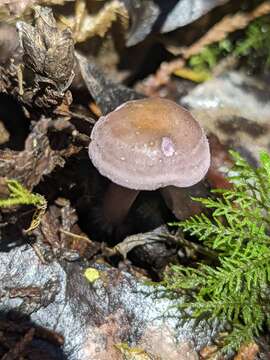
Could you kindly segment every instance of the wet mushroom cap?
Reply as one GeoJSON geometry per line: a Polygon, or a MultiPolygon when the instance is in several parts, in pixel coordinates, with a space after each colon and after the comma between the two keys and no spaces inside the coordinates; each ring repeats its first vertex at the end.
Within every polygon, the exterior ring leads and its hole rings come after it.
{"type": "Polygon", "coordinates": [[[205,176],[210,164],[209,144],[202,128],[187,110],[170,100],[158,98],[145,99],[126,102],[112,112],[98,120],[93,129],[89,149],[89,155],[94,165],[100,173],[115,183],[124,187],[140,190],[153,190],[171,185],[179,187],[188,187],[197,183],[205,176]]]}

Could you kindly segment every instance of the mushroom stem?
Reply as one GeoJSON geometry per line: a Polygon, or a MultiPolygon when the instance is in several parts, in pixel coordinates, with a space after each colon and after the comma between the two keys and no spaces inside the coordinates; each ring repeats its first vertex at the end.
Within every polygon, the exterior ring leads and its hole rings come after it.
{"type": "Polygon", "coordinates": [[[172,212],[178,220],[183,220],[189,217],[199,213],[202,211],[202,205],[199,203],[192,200],[191,197],[204,197],[208,195],[208,192],[204,184],[202,182],[187,188],[180,188],[173,186],[168,186],[164,188],[160,189],[161,194],[167,206],[172,212]]]}
{"type": "Polygon", "coordinates": [[[103,215],[105,219],[113,225],[119,225],[123,222],[140,191],[141,190],[136,190],[123,187],[112,182],[111,182],[108,187],[105,194],[103,202],[103,215]]]}

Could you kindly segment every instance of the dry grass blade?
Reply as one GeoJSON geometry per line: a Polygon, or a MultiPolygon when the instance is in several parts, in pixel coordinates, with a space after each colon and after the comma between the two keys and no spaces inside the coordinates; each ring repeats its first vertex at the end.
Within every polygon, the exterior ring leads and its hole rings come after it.
{"type": "Polygon", "coordinates": [[[75,239],[81,240],[86,242],[92,245],[93,245],[93,241],[91,241],[88,237],[76,234],[69,231],[63,229],[59,229],[59,231],[66,235],[67,235],[75,239]]]}

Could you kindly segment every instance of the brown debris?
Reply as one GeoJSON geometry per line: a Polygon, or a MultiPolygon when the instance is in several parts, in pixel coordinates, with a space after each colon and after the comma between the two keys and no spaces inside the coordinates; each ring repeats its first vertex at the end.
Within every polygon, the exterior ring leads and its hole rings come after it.
{"type": "Polygon", "coordinates": [[[5,6],[10,16],[20,15],[28,7],[32,5],[33,5],[36,0],[4,0],[4,4],[0,4],[1,6],[5,6]]]}
{"type": "Polygon", "coordinates": [[[39,339],[58,347],[63,345],[64,339],[62,335],[55,332],[39,326],[37,326],[27,321],[17,319],[11,320],[7,319],[5,320],[1,319],[0,322],[0,356],[2,360],[16,360],[20,359],[22,360],[31,358],[32,359],[52,360],[52,358],[45,349],[37,349],[32,343],[34,340],[39,339]]]}
{"type": "Polygon", "coordinates": [[[91,258],[100,251],[101,245],[90,240],[81,230],[77,223],[78,219],[75,209],[71,206],[69,201],[63,198],[59,198],[55,200],[55,205],[51,205],[45,215],[42,219],[40,228],[35,230],[35,234],[37,238],[40,249],[40,251],[45,252],[44,244],[48,244],[52,250],[55,257],[62,257],[70,261],[76,260],[81,256],[91,258]]]}
{"type": "Polygon", "coordinates": [[[9,141],[10,135],[6,129],[3,123],[3,122],[0,121],[0,145],[1,145],[9,141]]]}
{"type": "Polygon", "coordinates": [[[225,188],[231,188],[232,186],[228,180],[224,171],[221,171],[225,168],[230,169],[233,164],[232,160],[229,155],[227,147],[222,144],[219,140],[218,137],[213,134],[209,134],[208,137],[210,147],[211,157],[211,163],[210,168],[207,174],[207,180],[210,184],[212,189],[225,188]]]}
{"type": "Polygon", "coordinates": [[[209,45],[222,40],[226,37],[231,33],[246,28],[249,23],[259,17],[266,15],[270,12],[270,3],[267,1],[258,6],[255,10],[249,13],[238,13],[232,16],[232,15],[225,16],[222,20],[215,25],[203,36],[191,46],[183,51],[183,57],[186,59],[190,58],[193,55],[197,54],[202,51],[203,48],[209,45]]]}
{"type": "Polygon", "coordinates": [[[2,331],[11,332],[15,332],[19,334],[21,334],[27,331],[31,328],[34,327],[35,329],[35,337],[46,340],[54,344],[59,346],[63,344],[64,343],[64,339],[62,335],[58,333],[40,326],[34,326],[31,324],[25,321],[0,320],[0,330],[2,331]]]}
{"type": "Polygon", "coordinates": [[[111,249],[109,248],[105,249],[105,253],[107,251],[109,256],[111,256],[118,253],[122,255],[123,259],[126,260],[127,258],[128,253],[134,249],[135,247],[142,246],[147,244],[154,243],[159,241],[168,243],[171,238],[165,236],[170,234],[169,233],[167,234],[164,228],[165,235],[164,233],[164,237],[158,235],[151,231],[149,232],[131,235],[127,237],[121,242],[119,243],[111,249]]]}
{"type": "MultiPolygon", "coordinates": [[[[61,224],[59,230],[59,234],[61,243],[63,248],[72,252],[78,253],[81,257],[85,257],[89,259],[93,258],[96,254],[100,251],[101,245],[92,241],[80,228],[77,223],[78,218],[75,209],[71,207],[70,202],[66,200],[64,205],[61,209],[61,224]]],[[[67,259],[68,253],[69,252],[65,251],[64,255],[67,259]]]]}
{"type": "MultiPolygon", "coordinates": [[[[22,151],[13,151],[9,149],[4,150],[0,150],[0,197],[6,198],[8,195],[7,187],[5,181],[6,178],[17,180],[30,191],[41,182],[44,176],[48,175],[57,167],[63,167],[67,158],[77,153],[88,143],[88,138],[81,140],[80,134],[70,122],[60,119],[54,121],[43,117],[39,122],[36,123],[32,131],[25,142],[25,149],[22,151]]],[[[23,212],[23,207],[17,210],[13,207],[5,209],[5,220],[9,221],[4,232],[22,229],[29,226],[29,217],[33,213],[32,209],[23,212]],[[13,224],[10,223],[12,215],[14,217],[13,224]],[[29,216],[25,216],[28,212],[29,216]]],[[[42,263],[46,263],[43,248],[43,239],[32,245],[42,263]]],[[[47,239],[51,239],[51,245],[53,249],[56,247],[60,248],[59,242],[54,239],[55,234],[52,230],[47,239]]],[[[46,219],[49,215],[46,212],[43,227],[46,219]]],[[[54,224],[51,228],[49,224],[49,229],[54,229],[54,224]]],[[[58,253],[57,249],[53,252],[58,253]]],[[[25,231],[22,236],[26,235],[25,231]]],[[[33,225],[30,229],[33,230],[33,225]]],[[[50,195],[46,194],[46,197],[50,195]]]]}
{"type": "Polygon", "coordinates": [[[243,345],[241,346],[239,350],[237,355],[234,358],[234,360],[254,360],[259,351],[259,346],[255,343],[249,343],[251,344],[243,345]]]}
{"type": "Polygon", "coordinates": [[[176,59],[169,62],[163,62],[160,66],[156,73],[153,75],[151,75],[138,86],[138,91],[142,91],[145,95],[149,96],[153,96],[155,95],[158,88],[168,83],[171,75],[178,69],[184,67],[186,63],[184,59],[180,58],[176,59]]]}
{"type": "Polygon", "coordinates": [[[193,44],[187,48],[182,48],[182,56],[169,62],[163,62],[160,67],[154,75],[150,75],[147,79],[143,81],[138,90],[142,91],[145,95],[152,96],[156,94],[157,89],[163,85],[167,84],[172,74],[186,65],[186,61],[192,56],[201,52],[203,48],[214,43],[222,40],[229,34],[238,30],[242,30],[252,21],[259,17],[266,15],[270,13],[270,3],[267,1],[261,4],[254,10],[249,13],[239,13],[232,15],[225,16],[222,20],[212,27],[209,31],[193,44]]]}
{"type": "Polygon", "coordinates": [[[75,13],[73,17],[60,17],[61,21],[67,26],[73,30],[73,37],[75,41],[79,43],[91,38],[95,36],[104,37],[105,35],[111,27],[113,23],[120,19],[120,22],[123,28],[123,30],[127,30],[128,26],[128,13],[126,8],[124,4],[118,0],[114,0],[108,1],[98,13],[94,14],[88,14],[86,0],[78,0],[75,5],[75,13]]]}
{"type": "Polygon", "coordinates": [[[0,64],[7,64],[10,60],[11,57],[20,57],[21,53],[19,49],[19,40],[17,32],[15,26],[13,26],[9,24],[4,23],[0,24],[0,64]]]}
{"type": "Polygon", "coordinates": [[[19,298],[23,299],[23,301],[17,310],[21,313],[25,315],[29,315],[43,307],[47,307],[51,303],[53,302],[59,290],[59,284],[58,280],[53,279],[44,284],[42,288],[34,286],[30,286],[22,288],[12,288],[10,289],[6,288],[7,293],[10,298],[19,298]]]}
{"type": "Polygon", "coordinates": [[[89,105],[90,110],[94,113],[93,114],[97,116],[98,117],[102,116],[102,113],[99,107],[93,102],[92,101],[89,105]]]}
{"type": "Polygon", "coordinates": [[[200,352],[200,359],[203,360],[224,360],[224,358],[222,355],[218,355],[218,347],[215,345],[211,345],[204,347],[200,352]]]}
{"type": "Polygon", "coordinates": [[[15,360],[22,356],[25,351],[26,346],[32,341],[35,333],[35,329],[34,328],[30,328],[32,329],[29,329],[19,342],[16,343],[15,347],[10,349],[2,358],[2,360],[15,360]]]}
{"type": "Polygon", "coordinates": [[[41,221],[40,231],[43,236],[43,241],[48,244],[49,244],[55,254],[60,250],[60,241],[58,231],[60,225],[58,217],[56,215],[57,208],[51,206],[44,216],[41,221]]]}
{"type": "MultiPolygon", "coordinates": [[[[44,176],[49,174],[54,170],[57,165],[63,167],[65,162],[64,158],[78,152],[81,149],[71,144],[65,150],[61,151],[52,150],[47,134],[49,128],[54,126],[54,122],[49,119],[43,118],[35,125],[31,133],[28,137],[25,144],[25,150],[20,152],[9,150],[0,150],[0,170],[1,176],[13,179],[16,179],[22,183],[26,188],[30,190],[41,181],[44,176]]],[[[72,128],[71,123],[66,123],[66,128],[72,128]]]]}
{"type": "Polygon", "coordinates": [[[18,87],[18,83],[16,66],[14,64],[12,60],[11,62],[8,66],[2,67],[4,66],[0,66],[0,92],[5,93],[15,94],[15,95],[19,93],[18,87]]]}

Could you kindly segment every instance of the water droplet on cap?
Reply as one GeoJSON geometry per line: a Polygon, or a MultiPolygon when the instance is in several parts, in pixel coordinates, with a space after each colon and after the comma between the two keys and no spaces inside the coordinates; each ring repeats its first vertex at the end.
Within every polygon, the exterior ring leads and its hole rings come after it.
{"type": "Polygon", "coordinates": [[[169,137],[163,137],[162,139],[161,146],[161,150],[163,154],[167,157],[170,157],[174,155],[175,151],[175,145],[171,138],[169,137]]]}

